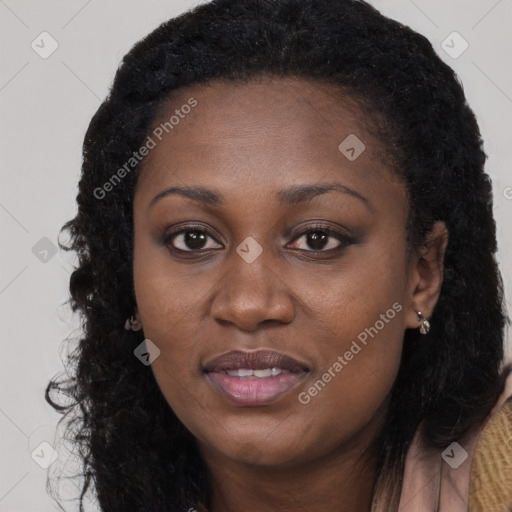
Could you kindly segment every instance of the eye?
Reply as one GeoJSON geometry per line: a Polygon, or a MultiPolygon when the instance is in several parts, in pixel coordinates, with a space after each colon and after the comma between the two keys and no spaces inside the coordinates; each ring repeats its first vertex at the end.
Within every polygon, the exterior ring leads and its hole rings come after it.
{"type": "Polygon", "coordinates": [[[195,252],[219,248],[218,246],[222,247],[208,230],[200,226],[188,226],[172,233],[167,233],[162,241],[167,246],[171,245],[173,249],[183,252],[195,252]]]}
{"type": "MultiPolygon", "coordinates": [[[[308,252],[323,252],[325,253],[339,251],[354,242],[353,238],[348,235],[329,226],[323,225],[314,225],[301,233],[293,239],[293,244],[288,246],[297,249],[308,252]],[[302,247],[300,241],[303,240],[302,247]]],[[[179,253],[192,253],[218,249],[224,247],[216,239],[209,230],[202,226],[196,225],[190,225],[166,234],[162,238],[162,244],[167,246],[172,250],[179,253]]]]}
{"type": "Polygon", "coordinates": [[[353,243],[353,239],[346,234],[336,230],[329,226],[321,225],[316,225],[309,228],[294,239],[295,248],[311,252],[327,252],[339,250],[353,243]],[[297,244],[299,240],[303,240],[303,247],[298,247],[297,244]]]}

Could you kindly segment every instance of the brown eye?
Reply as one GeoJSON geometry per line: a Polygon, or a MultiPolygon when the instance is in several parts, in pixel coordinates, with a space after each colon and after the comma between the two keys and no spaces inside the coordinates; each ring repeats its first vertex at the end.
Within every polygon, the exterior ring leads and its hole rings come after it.
{"type": "Polygon", "coordinates": [[[311,252],[326,252],[343,248],[353,242],[352,238],[343,233],[335,230],[328,226],[315,226],[305,231],[299,236],[294,239],[294,245],[291,247],[311,252]],[[303,239],[302,247],[297,247],[297,242],[303,239]]]}
{"type": "Polygon", "coordinates": [[[177,231],[166,235],[163,241],[165,245],[171,245],[173,249],[185,252],[192,252],[218,248],[219,244],[208,231],[203,228],[195,227],[187,227],[177,231]]]}

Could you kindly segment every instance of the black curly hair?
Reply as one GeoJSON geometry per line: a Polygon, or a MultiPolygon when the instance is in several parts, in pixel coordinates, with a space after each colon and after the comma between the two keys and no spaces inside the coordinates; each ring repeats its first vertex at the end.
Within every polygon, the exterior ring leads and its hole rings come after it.
{"type": "Polygon", "coordinates": [[[133,47],[123,59],[107,97],[93,117],[85,136],[77,215],[61,228],[71,236],[60,248],[76,252],[79,262],[70,279],[70,304],[81,316],[83,334],[66,358],[67,376],[56,376],[47,386],[45,399],[65,416],[68,437],[78,447],[84,478],[79,504],[82,511],[84,496],[93,486],[102,511],[153,512],[208,508],[210,492],[206,469],[193,437],[171,410],[156,382],[150,366],[142,365],[132,352],[145,339],[142,332],[125,331],[124,324],[136,307],[133,285],[133,198],[140,169],[135,168],[100,200],[96,193],[142,144],[166,101],[172,100],[174,90],[221,80],[245,83],[257,77],[297,77],[334,85],[356,101],[369,128],[387,150],[387,155],[409,198],[408,244],[412,249],[422,245],[436,220],[444,221],[449,231],[442,290],[431,320],[432,330],[418,343],[418,331],[406,330],[401,366],[393,388],[386,423],[379,440],[378,480],[372,510],[393,510],[399,495],[405,454],[419,423],[424,420],[428,441],[437,448],[445,447],[484,419],[502,390],[505,314],[502,281],[495,257],[497,249],[491,183],[484,171],[485,155],[478,125],[455,72],[437,56],[427,38],[384,16],[363,0],[213,0],[164,23],[133,47]]]}

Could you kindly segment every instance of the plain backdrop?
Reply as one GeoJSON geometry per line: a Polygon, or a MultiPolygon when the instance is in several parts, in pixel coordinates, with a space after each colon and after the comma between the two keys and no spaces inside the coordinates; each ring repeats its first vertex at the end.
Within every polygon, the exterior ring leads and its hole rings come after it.
{"type": "MultiPolygon", "coordinates": [[[[74,258],[56,250],[57,236],[63,223],[74,216],[83,138],[90,119],[105,96],[120,60],[133,44],[161,23],[198,3],[185,0],[0,0],[0,144],[1,152],[0,222],[2,235],[0,269],[0,307],[2,343],[0,368],[0,512],[48,512],[58,509],[45,490],[47,470],[40,466],[52,461],[55,427],[59,417],[44,401],[43,392],[48,380],[62,369],[61,356],[64,339],[79,326],[64,304],[68,297],[68,281],[74,258]],[[56,44],[58,49],[46,56],[56,44]]],[[[463,84],[469,102],[478,117],[488,156],[487,171],[493,179],[501,265],[510,306],[512,283],[512,230],[509,223],[512,211],[511,136],[512,105],[511,36],[512,0],[372,0],[377,9],[427,36],[442,58],[456,70],[463,84]]],[[[77,489],[71,483],[67,486],[69,497],[76,495],[77,489]]],[[[65,462],[66,452],[59,451],[57,465],[65,462]]],[[[78,510],[70,501],[67,510],[78,510]]]]}

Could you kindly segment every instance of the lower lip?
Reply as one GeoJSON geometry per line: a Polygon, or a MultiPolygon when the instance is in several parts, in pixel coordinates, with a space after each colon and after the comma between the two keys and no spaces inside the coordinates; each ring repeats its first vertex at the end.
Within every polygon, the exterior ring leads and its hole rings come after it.
{"type": "Polygon", "coordinates": [[[308,372],[289,373],[267,378],[249,379],[234,376],[230,376],[224,373],[210,372],[207,377],[217,390],[236,404],[248,406],[254,406],[266,404],[274,401],[283,395],[293,390],[305,377],[308,372]]]}

